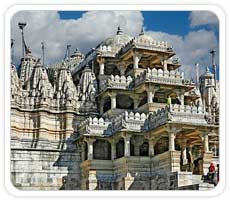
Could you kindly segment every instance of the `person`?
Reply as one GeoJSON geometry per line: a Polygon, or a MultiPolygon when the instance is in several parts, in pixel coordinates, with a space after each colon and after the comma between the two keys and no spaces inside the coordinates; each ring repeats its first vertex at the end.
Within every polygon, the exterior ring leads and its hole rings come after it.
{"type": "Polygon", "coordinates": [[[167,105],[171,105],[171,98],[172,97],[168,96],[167,101],[167,105]]]}
{"type": "Polygon", "coordinates": [[[215,167],[213,163],[211,163],[209,167],[209,169],[208,176],[209,180],[213,181],[215,173],[215,167]]]}
{"type": "Polygon", "coordinates": [[[219,181],[219,164],[217,164],[217,184],[219,181]]]}

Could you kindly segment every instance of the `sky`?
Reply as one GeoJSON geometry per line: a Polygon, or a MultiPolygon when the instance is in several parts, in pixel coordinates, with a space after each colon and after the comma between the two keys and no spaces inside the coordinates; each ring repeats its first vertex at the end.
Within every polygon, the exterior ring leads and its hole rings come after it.
{"type": "Polygon", "coordinates": [[[24,32],[27,45],[32,49],[32,54],[38,58],[42,56],[41,47],[41,42],[45,42],[45,63],[47,64],[59,62],[64,58],[67,44],[71,44],[71,54],[78,47],[83,53],[87,53],[91,48],[95,47],[102,41],[115,34],[118,26],[122,28],[123,32],[134,37],[138,35],[143,27],[146,34],[152,36],[155,40],[166,41],[172,45],[179,58],[182,65],[181,69],[185,72],[185,77],[195,79],[195,63],[199,63],[200,69],[200,74],[204,72],[207,66],[211,66],[211,57],[209,53],[211,49],[216,49],[216,57],[217,69],[219,66],[219,24],[218,19],[215,14],[207,11],[143,11],[91,11],[87,12],[73,11],[20,11],[13,16],[11,20],[11,38],[15,39],[14,54],[14,62],[18,65],[22,54],[21,45],[21,38],[20,31],[17,25],[18,22],[27,22],[24,32]]]}

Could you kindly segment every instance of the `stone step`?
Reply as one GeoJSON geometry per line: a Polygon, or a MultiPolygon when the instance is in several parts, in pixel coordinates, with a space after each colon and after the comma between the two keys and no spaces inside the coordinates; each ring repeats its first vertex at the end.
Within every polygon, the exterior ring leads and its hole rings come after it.
{"type": "Polygon", "coordinates": [[[202,183],[200,184],[199,185],[199,190],[205,190],[203,191],[211,190],[215,187],[214,184],[206,183],[202,183]]]}

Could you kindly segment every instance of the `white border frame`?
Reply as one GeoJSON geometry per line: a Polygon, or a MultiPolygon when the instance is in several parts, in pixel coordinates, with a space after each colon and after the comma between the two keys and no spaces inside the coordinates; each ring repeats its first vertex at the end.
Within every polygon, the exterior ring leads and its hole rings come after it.
{"type": "Polygon", "coordinates": [[[219,7],[215,5],[151,5],[145,4],[147,5],[14,5],[8,9],[5,15],[5,92],[5,185],[7,190],[12,194],[18,196],[54,196],[54,192],[55,192],[55,196],[85,196],[89,197],[94,196],[138,196],[142,197],[153,196],[167,196],[165,197],[174,196],[215,196],[223,192],[225,185],[225,161],[226,157],[225,148],[226,143],[225,140],[225,116],[226,118],[225,109],[225,79],[226,51],[225,40],[226,42],[225,30],[226,24],[224,11],[219,7]],[[92,191],[74,190],[56,191],[26,191],[20,190],[13,186],[10,179],[10,112],[10,68],[11,70],[10,61],[10,20],[15,13],[22,10],[49,10],[66,11],[70,10],[79,11],[102,10],[129,10],[152,11],[192,11],[194,10],[211,11],[215,13],[219,19],[219,44],[220,88],[220,148],[221,146],[220,155],[220,181],[214,189],[209,191],[197,191],[179,190],[181,191],[173,190],[169,191],[165,190],[149,190],[139,191],[92,191]]]}

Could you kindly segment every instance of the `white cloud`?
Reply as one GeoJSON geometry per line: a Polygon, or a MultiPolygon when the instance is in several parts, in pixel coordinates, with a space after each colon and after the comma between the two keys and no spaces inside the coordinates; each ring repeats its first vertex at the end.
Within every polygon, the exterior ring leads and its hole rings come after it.
{"type": "Polygon", "coordinates": [[[216,61],[217,65],[219,61],[218,52],[219,52],[218,47],[218,41],[213,31],[201,30],[197,30],[199,31],[190,32],[184,37],[182,37],[178,35],[172,35],[162,32],[146,32],[154,38],[158,40],[168,41],[169,43],[173,45],[174,50],[179,58],[180,56],[182,66],[181,68],[185,73],[185,77],[190,78],[188,79],[193,78],[195,81],[195,63],[199,63],[200,69],[200,74],[204,72],[206,68],[206,66],[210,66],[211,64],[211,57],[209,52],[211,49],[215,49],[217,51],[216,55],[217,55],[216,61]]]}
{"type": "Polygon", "coordinates": [[[207,11],[192,11],[189,17],[190,21],[191,25],[190,23],[191,27],[193,27],[203,25],[217,25],[219,22],[218,18],[213,12],[207,11]]]}
{"type": "MultiPolygon", "coordinates": [[[[59,61],[64,58],[67,43],[72,45],[72,53],[76,47],[85,53],[90,50],[91,47],[95,47],[99,43],[106,38],[116,33],[117,27],[119,24],[121,26],[124,32],[134,36],[138,35],[143,24],[143,17],[140,11],[92,11],[84,13],[81,18],[74,20],[61,20],[58,13],[55,11],[23,11],[16,13],[12,20],[12,36],[15,40],[15,57],[18,64],[21,57],[21,38],[20,31],[17,25],[18,22],[24,21],[28,22],[25,28],[25,33],[26,41],[31,48],[34,56],[41,57],[41,42],[44,41],[46,45],[46,63],[53,63],[59,61]]],[[[201,30],[190,32],[184,37],[177,35],[169,34],[162,32],[147,31],[147,33],[157,40],[169,41],[168,43],[172,44],[177,55],[181,58],[182,68],[185,72],[188,78],[195,77],[194,66],[197,61],[200,65],[200,72],[204,71],[207,65],[210,65],[211,61],[209,51],[213,48],[217,50],[217,64],[218,62],[218,41],[213,31],[201,30]]],[[[199,16],[197,12],[192,12],[189,19],[195,19],[194,15],[199,16]]]]}
{"type": "Polygon", "coordinates": [[[131,35],[137,35],[140,31],[143,24],[143,17],[140,11],[92,11],[84,13],[81,18],[74,20],[64,20],[60,19],[59,14],[55,11],[20,11],[14,15],[11,21],[12,28],[11,29],[12,34],[11,38],[15,39],[15,55],[16,63],[18,63],[21,56],[21,38],[20,31],[18,27],[18,22],[27,22],[27,25],[24,30],[26,41],[31,48],[33,54],[37,57],[41,57],[41,42],[44,41],[46,46],[46,63],[53,63],[64,58],[67,43],[72,45],[72,52],[77,47],[85,53],[90,50],[91,47],[94,47],[103,40],[108,37],[115,34],[119,24],[123,30],[123,31],[131,35]]]}

